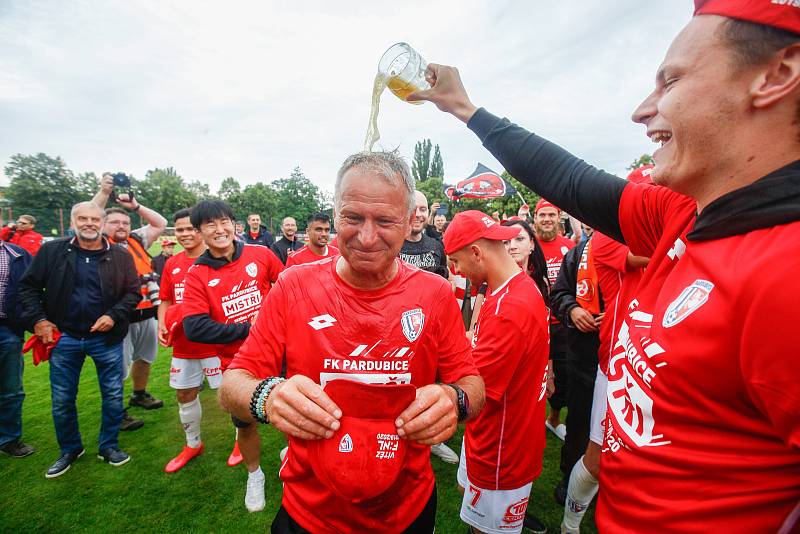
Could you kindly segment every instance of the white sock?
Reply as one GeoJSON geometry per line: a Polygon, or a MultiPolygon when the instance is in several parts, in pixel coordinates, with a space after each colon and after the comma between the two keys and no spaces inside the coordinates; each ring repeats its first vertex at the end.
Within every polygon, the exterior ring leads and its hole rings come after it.
{"type": "Polygon", "coordinates": [[[248,478],[252,480],[253,479],[263,479],[265,476],[259,465],[256,470],[248,473],[248,478]]]}
{"type": "Polygon", "coordinates": [[[573,468],[570,475],[562,525],[562,533],[578,533],[582,519],[592,500],[598,491],[599,487],[599,483],[589,472],[584,465],[583,456],[576,463],[573,468]]]}
{"type": "Polygon", "coordinates": [[[200,430],[200,424],[202,416],[202,408],[199,397],[188,403],[179,403],[179,416],[185,432],[186,436],[187,445],[192,448],[197,448],[201,445],[200,430]]]}

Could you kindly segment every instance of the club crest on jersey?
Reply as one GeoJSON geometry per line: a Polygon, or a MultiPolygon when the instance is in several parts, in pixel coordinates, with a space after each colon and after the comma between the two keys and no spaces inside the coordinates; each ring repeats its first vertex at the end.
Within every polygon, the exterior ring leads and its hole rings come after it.
{"type": "Polygon", "coordinates": [[[409,342],[413,342],[418,339],[423,329],[425,316],[421,309],[417,308],[417,309],[407,311],[402,314],[401,321],[402,331],[409,342]]]}
{"type": "Polygon", "coordinates": [[[348,434],[346,434],[341,438],[338,449],[340,453],[349,453],[353,451],[353,444],[351,436],[348,434]]]}
{"type": "Polygon", "coordinates": [[[258,272],[258,268],[255,262],[250,262],[245,268],[246,273],[250,276],[254,278],[257,274],[258,272]]]}
{"type": "Polygon", "coordinates": [[[674,326],[682,321],[702,306],[708,301],[710,293],[714,288],[714,284],[708,281],[697,279],[690,286],[684,289],[678,297],[668,307],[663,318],[662,325],[665,329],[674,326]]]}

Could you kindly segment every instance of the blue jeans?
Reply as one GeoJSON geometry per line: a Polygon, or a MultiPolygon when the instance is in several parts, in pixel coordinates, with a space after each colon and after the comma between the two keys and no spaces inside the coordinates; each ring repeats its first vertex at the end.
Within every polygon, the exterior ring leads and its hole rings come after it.
{"type": "Polygon", "coordinates": [[[84,339],[76,339],[63,332],[58,343],[53,350],[49,361],[52,401],[52,411],[57,438],[62,454],[77,452],[83,449],[78,423],[76,401],[78,387],[81,371],[86,355],[90,356],[94,361],[102,398],[102,419],[99,440],[99,450],[107,448],[118,448],[118,436],[123,414],[123,355],[121,342],[110,346],[105,344],[105,335],[84,339]]]}
{"type": "Polygon", "coordinates": [[[12,330],[0,324],[0,447],[15,441],[21,437],[22,429],[22,406],[25,395],[22,382],[23,372],[22,341],[12,330]]]}

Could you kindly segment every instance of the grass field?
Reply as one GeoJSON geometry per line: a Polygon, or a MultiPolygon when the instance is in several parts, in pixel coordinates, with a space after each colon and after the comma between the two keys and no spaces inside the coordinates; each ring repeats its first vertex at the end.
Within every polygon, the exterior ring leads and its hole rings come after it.
{"type": "MultiPolygon", "coordinates": [[[[37,449],[35,454],[21,460],[0,454],[0,531],[5,532],[263,532],[268,530],[281,498],[278,452],[285,444],[284,436],[268,426],[262,427],[262,468],[266,475],[267,507],[262,513],[248,514],[243,505],[246,476],[244,466],[230,468],[225,463],[233,442],[233,428],[227,415],[217,405],[215,392],[207,389],[201,393],[203,408],[203,439],[206,445],[206,453],[175,475],[165,475],[162,468],[184,445],[184,437],[178,420],[176,396],[168,386],[169,352],[162,348],[153,369],[149,390],[166,403],[163,409],[149,411],[133,408],[130,413],[146,422],[141,430],[120,433],[120,447],[133,457],[130,463],[115,469],[96,458],[100,411],[100,399],[93,362],[88,358],[82,374],[78,398],[79,420],[86,452],[64,476],[49,480],[44,478],[45,471],[59,455],[50,410],[48,364],[34,367],[26,356],[23,439],[37,449]]],[[[560,441],[548,432],[543,474],[534,485],[529,507],[549,526],[549,532],[559,532],[562,510],[554,502],[551,492],[561,476],[558,466],[560,441]]],[[[437,533],[464,533],[465,527],[458,517],[461,499],[456,486],[456,467],[433,458],[439,497],[437,533]]],[[[593,507],[584,520],[584,532],[594,532],[593,507]]],[[[449,443],[458,451],[462,430],[449,443]]]]}

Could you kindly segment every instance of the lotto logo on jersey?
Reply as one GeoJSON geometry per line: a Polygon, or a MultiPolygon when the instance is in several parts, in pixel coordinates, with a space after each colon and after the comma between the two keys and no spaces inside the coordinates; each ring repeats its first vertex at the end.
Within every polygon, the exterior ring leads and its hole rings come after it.
{"type": "Polygon", "coordinates": [[[176,267],[176,268],[172,270],[172,274],[174,275],[178,274],[181,270],[181,268],[180,267],[176,267]]]}
{"type": "Polygon", "coordinates": [[[401,317],[401,324],[403,333],[410,343],[418,339],[423,329],[425,317],[421,309],[416,309],[404,312],[401,317]]]}
{"type": "Polygon", "coordinates": [[[258,273],[258,267],[255,262],[250,262],[245,268],[246,273],[251,277],[255,278],[258,273]]]}
{"type": "Polygon", "coordinates": [[[683,290],[676,300],[671,303],[668,307],[662,321],[663,328],[669,328],[678,324],[702,306],[707,302],[711,293],[714,288],[714,284],[709,281],[697,279],[690,286],[683,290]]]}
{"type": "Polygon", "coordinates": [[[524,519],[529,499],[530,498],[526,497],[508,506],[503,518],[503,523],[510,524],[517,523],[524,520],[524,519]]]}

